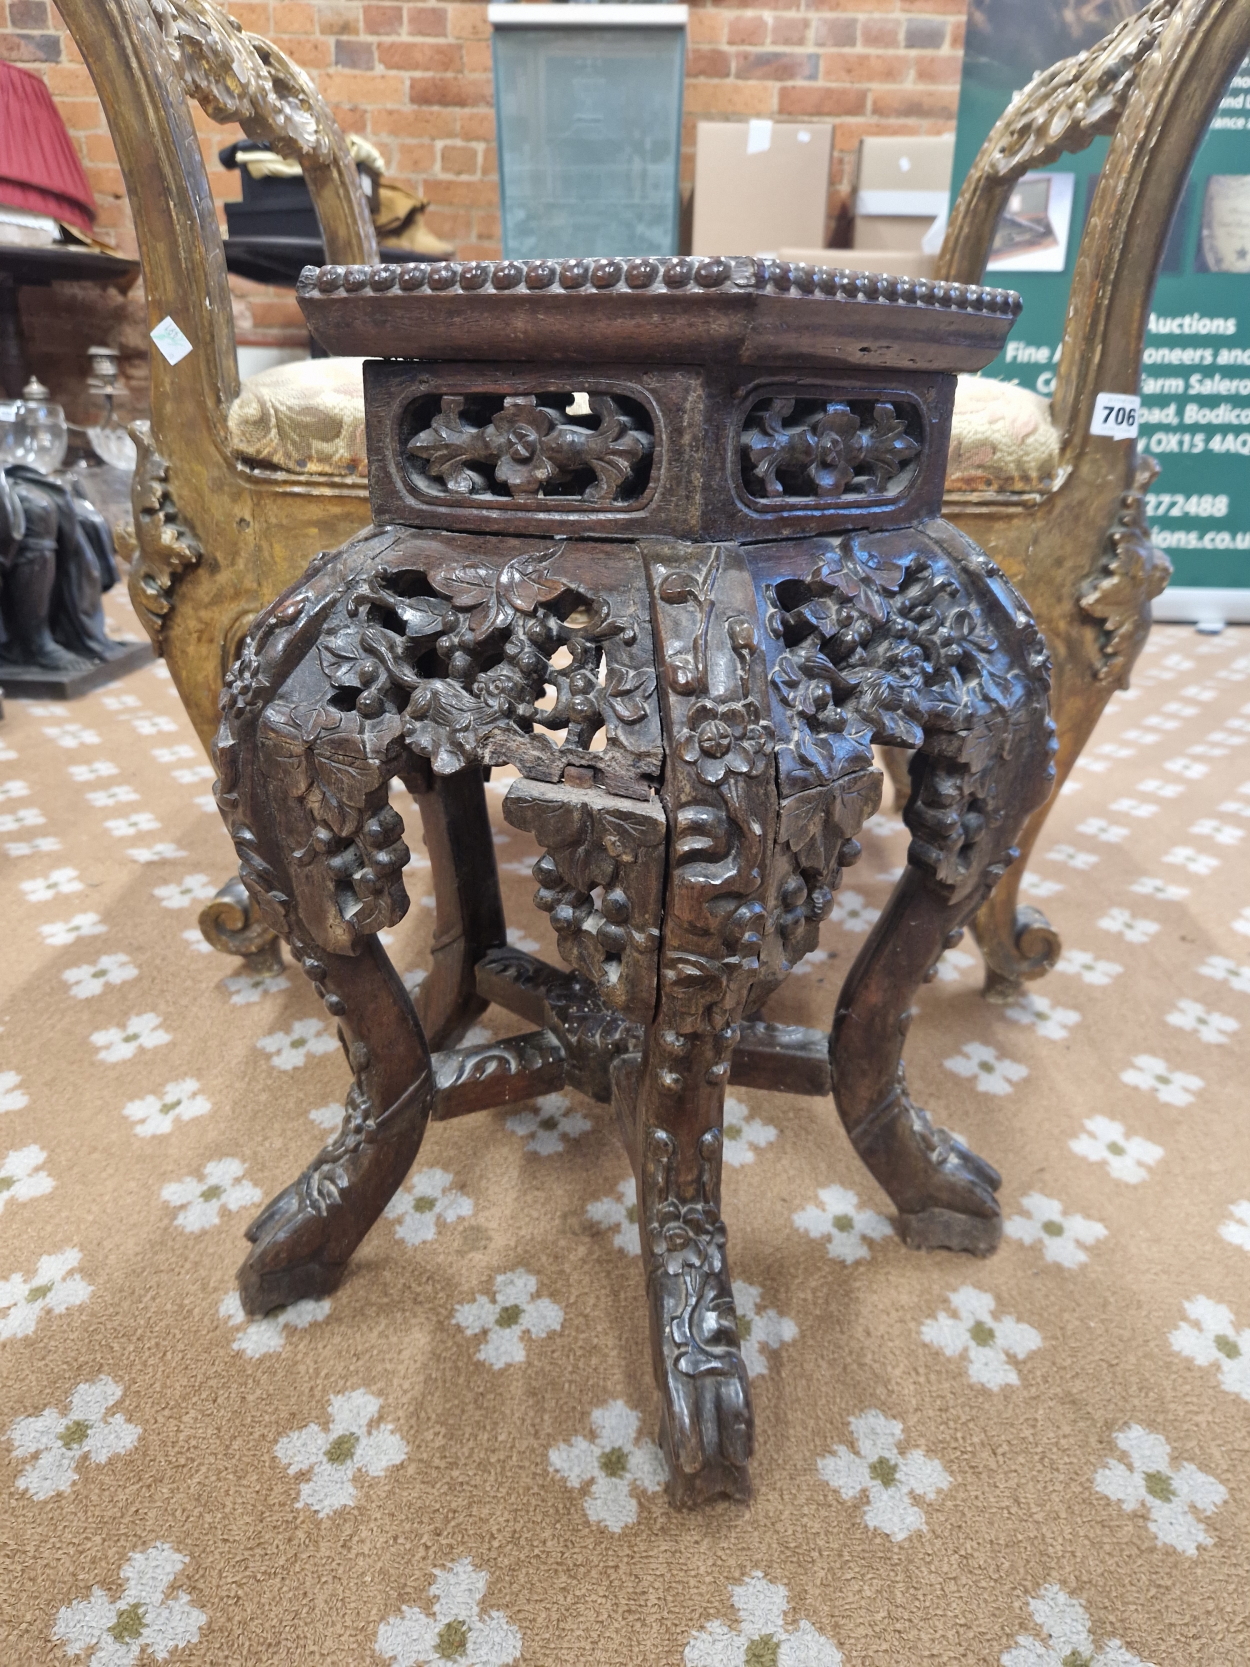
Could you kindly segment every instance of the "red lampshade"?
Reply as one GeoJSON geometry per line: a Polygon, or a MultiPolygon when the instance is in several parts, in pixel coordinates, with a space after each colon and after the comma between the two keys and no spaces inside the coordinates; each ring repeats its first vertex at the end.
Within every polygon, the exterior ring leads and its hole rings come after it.
{"type": "Polygon", "coordinates": [[[96,211],[95,201],[78,156],[49,91],[40,79],[0,60],[0,202],[67,222],[90,234],[96,211]]]}

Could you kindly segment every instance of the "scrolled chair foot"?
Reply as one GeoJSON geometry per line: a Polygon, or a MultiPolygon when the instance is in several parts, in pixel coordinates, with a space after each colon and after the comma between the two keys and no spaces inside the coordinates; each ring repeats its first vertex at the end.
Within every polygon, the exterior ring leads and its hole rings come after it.
{"type": "Polygon", "coordinates": [[[673,1505],[691,1509],[719,1496],[746,1502],[752,1496],[748,1464],[753,1448],[753,1415],[726,1255],[726,1230],[714,1199],[713,1175],[718,1166],[720,1130],[706,1131],[699,1144],[701,1183],[698,1198],[680,1201],[671,1184],[676,1142],[667,1132],[653,1129],[649,1135],[644,1193],[649,1201],[646,1236],[648,1292],[653,1356],[662,1403],[660,1443],[669,1467],[668,1497],[673,1505]]]}
{"type": "Polygon", "coordinates": [[[1058,933],[1041,911],[1030,905],[1014,904],[1014,898],[1004,899],[1004,904],[998,904],[992,895],[974,918],[973,931],[986,963],[983,997],[989,1002],[1006,1005],[1019,998],[1023,982],[1041,978],[1056,965],[1062,951],[1062,943],[1058,933]]]}
{"type": "Polygon", "coordinates": [[[276,976],[283,968],[280,937],[257,915],[253,900],[236,872],[217,892],[199,913],[198,923],[202,936],[216,951],[245,959],[251,971],[260,976],[276,976]]]}
{"type": "Polygon", "coordinates": [[[1002,1238],[1002,1214],[995,1195],[1002,1182],[998,1172],[948,1131],[932,1124],[927,1113],[911,1103],[904,1086],[899,1084],[879,1109],[852,1132],[852,1141],[866,1165],[891,1196],[898,1211],[897,1228],[900,1239],[909,1248],[920,1250],[945,1249],[981,1256],[992,1255],[1002,1238]]]}

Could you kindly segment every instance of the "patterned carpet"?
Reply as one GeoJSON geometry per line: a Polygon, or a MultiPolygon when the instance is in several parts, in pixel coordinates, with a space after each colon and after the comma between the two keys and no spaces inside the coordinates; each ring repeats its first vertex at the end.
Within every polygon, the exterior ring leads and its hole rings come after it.
{"type": "MultiPolygon", "coordinates": [[[[110,1667],[168,1659],[194,1667],[302,1667],[302,1663],[558,1667],[1241,1667],[1250,1655],[1250,1127],[1244,1113],[1250,1002],[1250,632],[1206,638],[1175,627],[1155,633],[1131,693],[1118,697],[1054,814],[1028,885],[1066,941],[1061,967],[1007,1010],[982,1003],[976,954],[967,942],[922,992],[909,1047],[912,1083],[933,1111],[1002,1169],[1006,1240],[991,1261],[906,1252],[827,1103],[738,1091],[729,1112],[724,1209],[758,1424],[754,1504],[678,1515],[664,1501],[632,1184],[606,1110],[569,1094],[432,1128],[413,1173],[333,1297],[247,1324],[231,1292],[249,1214],[300,1169],[337,1117],[347,1074],[324,1013],[302,976],[256,981],[199,942],[195,912],[231,867],[204,760],[160,665],[69,706],[10,703],[0,734],[0,892],[9,926],[0,1009],[0,1662],[9,1667],[80,1661],[110,1667]]],[[[775,1018],[826,1025],[838,983],[905,857],[901,823],[879,815],[818,952],[773,1003],[775,1018]]],[[[545,919],[530,908],[530,844],[497,820],[513,939],[555,958],[545,919]]],[[[429,945],[428,868],[408,870],[413,906],[390,949],[415,988],[429,945]]]]}

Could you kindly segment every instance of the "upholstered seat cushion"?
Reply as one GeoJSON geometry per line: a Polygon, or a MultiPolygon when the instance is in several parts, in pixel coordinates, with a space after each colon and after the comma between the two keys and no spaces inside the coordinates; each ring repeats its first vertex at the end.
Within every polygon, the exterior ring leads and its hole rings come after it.
{"type": "Polygon", "coordinates": [[[292,362],[263,371],[245,380],[229,414],[229,439],[234,454],[252,464],[290,472],[319,476],[363,476],[367,474],[361,358],[321,358],[292,362]]]}
{"type": "Polygon", "coordinates": [[[1049,400],[1016,384],[978,376],[960,376],[958,380],[946,481],[946,491],[983,490],[1010,492],[1036,491],[1050,486],[1058,464],[1058,435],[1052,423],[1049,400]]]}

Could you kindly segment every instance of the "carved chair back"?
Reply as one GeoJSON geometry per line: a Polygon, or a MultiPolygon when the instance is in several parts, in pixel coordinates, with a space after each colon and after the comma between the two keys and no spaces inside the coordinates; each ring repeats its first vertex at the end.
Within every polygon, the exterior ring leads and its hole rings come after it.
{"type": "Polygon", "coordinates": [[[312,556],[343,541],[370,520],[365,482],[257,469],[232,454],[228,434],[229,411],[240,390],[223,242],[189,102],[194,99],[215,122],[237,122],[248,136],[303,164],[330,261],[367,262],[377,257],[376,238],[344,136],[311,81],[284,53],[231,20],[212,0],[64,0],[58,8],[94,80],[116,148],[134,219],[150,327],[171,316],[192,350],[175,364],[152,352],[150,425],[136,424],[140,455],[134,498],[136,550],[130,591],[141,618],[167,660],[183,702],[206,746],[216,726],[218,691],[248,624],[260,607],[298,577],[312,556]]]}
{"type": "MultiPolygon", "coordinates": [[[[1038,490],[947,491],[943,512],[988,551],[1026,595],[1055,661],[1052,704],[1059,737],[1058,782],[1071,770],[1112,692],[1125,683],[1149,629],[1149,604],[1171,575],[1166,557],[1150,545],[1142,498],[1157,470],[1133,443],[1090,434],[1096,396],[1103,392],[1134,393],[1138,387],[1145,331],[1157,272],[1190,165],[1227,83],[1250,50],[1250,7],[1241,0],[1152,0],[1092,49],[1042,72],[1013,101],[983,145],[955,204],[938,265],[939,279],[962,282],[981,280],[1000,213],[1019,178],[1107,135],[1112,136],[1079,246],[1051,407],[1058,448],[1057,468],[1038,490]]],[[[986,993],[1007,997],[1022,977],[1037,977],[1055,962],[1059,940],[1036,909],[1016,907],[1023,860],[1006,877],[977,920],[977,935],[990,968],[986,993]]],[[[1045,820],[1046,806],[1034,815],[1022,842],[1025,859],[1045,820]]]]}

